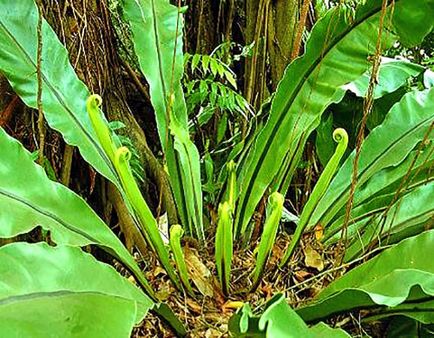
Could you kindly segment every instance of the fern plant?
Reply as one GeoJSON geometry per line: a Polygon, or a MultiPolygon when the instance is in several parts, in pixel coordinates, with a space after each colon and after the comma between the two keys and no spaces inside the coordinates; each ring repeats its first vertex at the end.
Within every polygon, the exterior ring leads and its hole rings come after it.
{"type": "MultiPolygon", "coordinates": [[[[220,285],[227,296],[231,296],[231,264],[239,243],[250,244],[255,212],[260,201],[270,193],[268,211],[258,245],[256,266],[248,277],[249,290],[254,290],[260,282],[278,232],[285,196],[310,134],[316,129],[326,108],[342,100],[348,84],[363,86],[363,75],[371,66],[369,59],[378,36],[377,28],[381,17],[382,1],[375,0],[358,7],[349,18],[348,10],[336,7],[326,13],[312,29],[304,54],[289,65],[270,103],[270,113],[248,136],[239,120],[226,143],[235,145],[215,172],[213,155],[218,154],[218,146],[211,153],[209,142],[197,147],[191,138],[189,120],[198,104],[233,113],[249,114],[249,107],[236,91],[235,78],[227,65],[215,56],[197,55],[187,56],[187,64],[196,72],[202,71],[203,79],[185,84],[187,91],[185,101],[182,83],[184,60],[182,45],[182,9],[170,5],[169,1],[123,0],[124,20],[130,25],[133,43],[140,69],[150,86],[151,101],[155,111],[159,138],[181,224],[171,224],[170,241],[171,255],[160,234],[156,220],[140,191],[130,166],[131,150],[118,144],[100,107],[102,100],[79,80],[68,60],[68,54],[51,28],[42,17],[42,80],[37,77],[37,32],[39,13],[33,0],[0,1],[0,70],[8,79],[14,90],[28,106],[35,108],[42,102],[45,118],[51,128],[61,133],[67,143],[77,147],[82,157],[117,188],[125,203],[141,240],[147,243],[176,287],[195,297],[181,243],[183,233],[196,239],[198,247],[203,248],[216,229],[215,258],[220,285]],[[204,200],[217,176],[210,211],[204,210],[204,200]],[[42,86],[42,99],[38,103],[37,88],[42,86]],[[202,172],[206,172],[207,180],[203,187],[202,172]],[[221,205],[217,218],[211,213],[221,205]],[[24,16],[28,22],[25,28],[21,23],[24,16]]],[[[83,337],[94,337],[96,330],[103,330],[95,318],[96,314],[113,319],[109,326],[120,337],[129,335],[133,325],[141,320],[150,308],[169,321],[178,335],[185,335],[185,329],[167,306],[159,304],[155,291],[126,248],[82,198],[64,186],[49,180],[43,170],[32,161],[31,155],[2,129],[0,133],[1,156],[0,175],[0,209],[14,211],[0,214],[0,238],[10,238],[41,226],[58,247],[54,248],[46,244],[11,244],[0,248],[0,271],[15,271],[23,283],[16,285],[10,273],[0,274],[0,303],[1,333],[7,336],[19,327],[20,312],[27,309],[23,331],[33,327],[43,334],[50,327],[60,334],[67,334],[80,327],[83,337]],[[141,291],[106,265],[98,262],[79,248],[89,245],[97,245],[118,260],[131,272],[141,291]],[[81,273],[100,273],[101,284],[94,283],[81,273]],[[52,315],[67,307],[60,322],[52,315]],[[81,319],[79,324],[66,320],[72,316],[81,319]],[[58,271],[71,266],[64,276],[58,271]],[[96,310],[84,312],[83,305],[96,310]],[[45,274],[36,273],[38,268],[44,268],[45,274]],[[107,309],[114,309],[110,316],[107,309]]],[[[367,246],[377,245],[386,240],[398,241],[409,233],[419,233],[434,213],[432,201],[424,202],[434,189],[432,178],[433,148],[432,140],[434,88],[410,91],[392,107],[381,124],[371,131],[361,146],[357,188],[348,232],[355,237],[349,255],[355,257],[367,246]]],[[[301,214],[298,227],[282,263],[288,262],[305,229],[322,228],[326,244],[335,242],[345,223],[345,206],[350,192],[355,153],[343,158],[348,141],[345,131],[339,129],[335,135],[339,143],[301,214]]],[[[416,5],[412,0],[396,0],[387,9],[387,34],[381,43],[388,48],[397,40],[408,45],[419,43],[432,28],[429,20],[434,14],[434,0],[423,0],[416,5]]],[[[391,256],[397,258],[407,245],[402,241],[391,256]]],[[[228,137],[224,131],[228,124],[224,122],[216,143],[228,137]]],[[[432,240],[430,233],[420,235],[424,244],[432,240]]],[[[421,275],[433,272],[421,262],[421,275]]],[[[347,285],[350,274],[335,284],[347,285]]],[[[339,297],[342,285],[336,293],[326,292],[331,297],[339,297]]],[[[378,271],[370,275],[367,268],[360,269],[374,279],[378,271]]],[[[402,304],[391,301],[382,305],[395,306],[402,304]]],[[[319,301],[329,304],[328,295],[319,301]]]]}

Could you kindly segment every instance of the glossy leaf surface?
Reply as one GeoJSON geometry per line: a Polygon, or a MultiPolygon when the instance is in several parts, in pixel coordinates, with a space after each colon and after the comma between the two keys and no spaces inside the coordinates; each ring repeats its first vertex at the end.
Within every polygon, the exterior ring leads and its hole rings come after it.
{"type": "MultiPolygon", "coordinates": [[[[364,192],[359,196],[359,190],[356,190],[354,205],[356,207],[392,183],[383,179],[375,180],[375,175],[383,175],[382,170],[396,168],[403,163],[411,164],[412,159],[405,160],[409,155],[416,156],[415,148],[423,139],[430,140],[429,135],[434,118],[434,89],[417,92],[411,92],[405,95],[399,103],[393,106],[387,115],[383,123],[372,131],[362,144],[358,169],[358,189],[369,190],[369,193],[364,192]],[[370,184],[370,178],[374,179],[373,184],[370,184]]],[[[310,226],[321,224],[324,228],[331,222],[336,215],[343,212],[348,198],[351,182],[355,152],[353,151],[342,166],[329,186],[327,191],[319,203],[312,216],[310,226]]],[[[423,150],[428,159],[433,148],[432,142],[428,142],[427,147],[423,150]]],[[[394,174],[399,173],[403,176],[393,178],[399,182],[405,175],[406,171],[396,169],[394,174]]],[[[335,227],[340,228],[337,223],[335,227]]]]}
{"type": "MultiPolygon", "coordinates": [[[[82,198],[61,184],[49,180],[42,167],[34,163],[31,154],[16,140],[7,135],[4,130],[0,128],[0,148],[2,159],[0,166],[0,217],[0,238],[7,238],[28,232],[38,226],[50,232],[51,239],[58,244],[66,244],[74,246],[82,246],[94,244],[113,254],[129,268],[147,285],[138,266],[126,248],[109,228],[87,204],[82,198]],[[5,210],[13,210],[13,212],[5,212],[5,210]]],[[[147,292],[151,292],[150,287],[147,292]]]]}
{"type": "Polygon", "coordinates": [[[165,152],[170,179],[182,224],[189,232],[200,240],[204,241],[202,217],[202,199],[199,158],[198,150],[189,138],[187,110],[181,85],[181,78],[184,70],[183,63],[182,39],[183,19],[178,8],[170,4],[168,0],[127,0],[122,3],[126,21],[130,24],[135,51],[138,58],[141,70],[149,85],[152,104],[155,110],[158,130],[162,147],[165,152]]]}
{"type": "Polygon", "coordinates": [[[349,336],[345,331],[331,328],[322,322],[310,328],[307,325],[287,303],[282,294],[277,294],[268,302],[262,315],[258,316],[254,316],[250,309],[249,305],[245,305],[242,309],[231,318],[229,325],[230,331],[237,337],[254,337],[293,338],[303,337],[310,338],[344,338],[349,336]]]}
{"type": "MultiPolygon", "coordinates": [[[[400,314],[408,315],[417,310],[419,302],[423,303],[434,296],[434,264],[432,264],[432,250],[434,243],[434,229],[414,237],[406,239],[393,247],[386,250],[374,258],[350,271],[330,285],[319,294],[316,301],[312,304],[297,310],[298,314],[308,322],[322,319],[339,312],[360,308],[377,306],[392,307],[391,312],[398,305],[405,306],[404,302],[409,301],[408,308],[400,314]]],[[[434,316],[426,313],[423,316],[429,316],[434,321],[434,316]]]]}
{"type": "MultiPolygon", "coordinates": [[[[244,168],[241,172],[239,183],[241,190],[236,219],[237,233],[244,232],[258,203],[266,190],[280,170],[287,173],[280,175],[275,185],[282,185],[284,179],[289,180],[297,166],[293,161],[299,162],[299,154],[304,146],[304,141],[300,144],[319,124],[321,115],[327,106],[334,102],[338,102],[342,97],[341,86],[356,79],[369,68],[368,56],[373,53],[378,33],[378,27],[382,1],[374,0],[358,8],[353,21],[348,25],[345,13],[338,8],[329,12],[326,16],[317,22],[306,45],[306,53],[288,66],[274,97],[268,121],[256,138],[244,163],[244,168]]],[[[392,22],[393,27],[388,27],[412,43],[419,41],[430,31],[432,24],[430,18],[434,13],[434,0],[422,1],[420,7],[414,5],[413,0],[399,0],[394,2],[393,19],[385,21],[392,22]],[[405,14],[405,20],[399,16],[405,14]]],[[[396,37],[388,33],[383,43],[384,48],[390,46],[396,37]]]]}
{"type": "Polygon", "coordinates": [[[97,261],[91,255],[84,253],[81,249],[67,246],[51,247],[44,243],[35,244],[13,243],[0,248],[0,322],[0,336],[5,337],[13,337],[19,332],[20,336],[37,337],[47,337],[47,335],[67,337],[130,337],[134,324],[141,321],[153,304],[139,289],[115,271],[112,267],[97,261]]]}
{"type": "MultiPolygon", "coordinates": [[[[88,115],[86,111],[86,101],[90,94],[86,86],[78,78],[69,61],[67,50],[61,43],[48,23],[43,19],[42,26],[42,60],[41,64],[42,80],[42,99],[44,116],[51,128],[61,133],[68,144],[78,147],[83,158],[93,166],[100,173],[114,183],[118,184],[117,175],[110,161],[99,142],[93,129],[88,115]]],[[[1,0],[0,5],[1,14],[0,19],[0,72],[6,76],[14,90],[29,107],[36,108],[38,87],[36,66],[37,54],[37,33],[38,11],[33,0],[19,0],[15,1],[1,0]]]]}

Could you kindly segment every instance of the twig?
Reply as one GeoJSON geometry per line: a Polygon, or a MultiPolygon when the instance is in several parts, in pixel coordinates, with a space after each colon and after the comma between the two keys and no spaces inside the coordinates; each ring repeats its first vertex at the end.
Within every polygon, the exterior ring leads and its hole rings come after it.
{"type": "Polygon", "coordinates": [[[125,68],[127,72],[133,80],[139,90],[146,98],[150,103],[150,98],[148,90],[145,87],[141,82],[139,78],[133,68],[125,61],[121,58],[120,59],[122,64],[125,68]]]}
{"type": "Polygon", "coordinates": [[[70,145],[66,144],[65,143],[65,147],[62,161],[62,165],[61,176],[60,180],[63,185],[68,186],[70,181],[70,178],[71,170],[73,153],[74,147],[70,145]]]}
{"type": "Polygon", "coordinates": [[[41,5],[38,1],[37,5],[38,11],[37,38],[38,42],[37,55],[37,63],[36,67],[37,77],[37,99],[38,119],[37,126],[38,124],[39,142],[39,146],[38,163],[42,166],[44,159],[45,131],[44,126],[44,119],[42,101],[42,72],[41,68],[42,58],[42,14],[41,5]]]}
{"type": "Polygon", "coordinates": [[[375,53],[373,59],[372,73],[370,79],[367,93],[364,102],[364,106],[363,115],[360,128],[357,137],[351,184],[348,201],[346,207],[345,216],[342,230],[342,234],[337,246],[337,250],[340,258],[337,261],[338,266],[342,262],[345,252],[340,253],[342,246],[346,247],[347,235],[347,230],[353,204],[355,192],[358,181],[358,165],[361,151],[361,147],[364,140],[364,135],[367,119],[373,107],[374,99],[373,97],[375,88],[378,80],[378,75],[381,62],[382,36],[388,3],[388,0],[383,0],[379,23],[378,34],[375,53]]]}
{"type": "Polygon", "coordinates": [[[308,11],[311,0],[304,0],[303,3],[302,9],[300,14],[300,18],[297,27],[296,35],[295,35],[293,48],[290,59],[293,60],[299,55],[302,39],[302,35],[305,28],[308,11]]]}

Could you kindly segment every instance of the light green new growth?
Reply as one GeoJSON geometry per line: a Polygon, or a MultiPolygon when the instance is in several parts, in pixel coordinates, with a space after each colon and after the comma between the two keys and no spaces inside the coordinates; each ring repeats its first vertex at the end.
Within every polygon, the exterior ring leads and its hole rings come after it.
{"type": "Polygon", "coordinates": [[[171,226],[170,233],[170,237],[169,242],[174,258],[181,280],[187,291],[190,295],[194,295],[191,285],[189,281],[188,272],[183,252],[181,246],[181,239],[184,233],[183,228],[179,224],[175,224],[171,226]]]}
{"type": "Polygon", "coordinates": [[[135,212],[139,219],[146,238],[156,253],[161,263],[176,286],[181,289],[180,284],[170,261],[168,252],[160,235],[157,222],[143,197],[137,184],[133,176],[129,162],[131,154],[127,147],[120,147],[116,152],[114,165],[117,172],[120,177],[122,185],[125,190],[127,197],[131,203],[135,212]]]}
{"type": "Polygon", "coordinates": [[[86,100],[86,108],[92,124],[94,130],[105,152],[109,158],[112,163],[114,163],[116,148],[111,136],[111,132],[107,124],[103,118],[103,114],[99,108],[102,103],[102,98],[97,94],[93,94],[86,100]]]}
{"type": "Polygon", "coordinates": [[[232,219],[232,212],[231,207],[228,202],[220,204],[218,213],[219,217],[216,233],[215,244],[215,258],[218,275],[224,294],[228,294],[230,282],[231,263],[233,252],[233,242],[232,219]]]}
{"type": "Polygon", "coordinates": [[[235,162],[232,160],[227,164],[228,178],[229,198],[229,204],[233,213],[235,210],[235,205],[236,185],[236,172],[235,168],[236,166],[235,162]]]}
{"type": "Polygon", "coordinates": [[[129,162],[132,153],[125,147],[121,147],[117,149],[112,139],[110,130],[103,118],[99,107],[103,101],[99,95],[93,94],[87,99],[86,106],[93,128],[104,150],[114,166],[118,174],[127,197],[139,219],[142,227],[142,231],[146,239],[156,253],[171,279],[178,288],[180,288],[180,284],[172,266],[171,266],[168,252],[160,235],[157,222],[143,197],[132,173],[129,162]]]}
{"type": "Polygon", "coordinates": [[[284,196],[278,192],[275,192],[270,195],[268,202],[269,204],[269,214],[264,224],[263,231],[260,242],[258,246],[258,251],[255,268],[252,273],[252,285],[251,290],[254,290],[258,285],[260,276],[261,276],[265,266],[267,260],[274,244],[280,220],[282,216],[284,199],[284,196]]]}
{"type": "Polygon", "coordinates": [[[348,145],[348,134],[343,128],[337,128],[333,133],[333,138],[338,144],[332,157],[331,157],[313,190],[308,201],[303,209],[299,222],[290,244],[279,266],[282,267],[287,263],[300,239],[304,230],[308,223],[311,216],[319,201],[326,191],[334,175],[338,168],[340,161],[346,150],[348,145]]]}

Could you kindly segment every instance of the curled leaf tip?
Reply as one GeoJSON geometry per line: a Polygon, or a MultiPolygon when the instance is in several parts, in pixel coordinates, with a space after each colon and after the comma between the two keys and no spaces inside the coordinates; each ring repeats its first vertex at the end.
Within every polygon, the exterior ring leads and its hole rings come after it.
{"type": "Polygon", "coordinates": [[[96,108],[100,107],[102,103],[102,99],[100,95],[96,94],[93,94],[89,96],[86,103],[87,103],[87,107],[96,108]]]}
{"type": "Polygon", "coordinates": [[[119,148],[118,148],[116,152],[116,157],[118,160],[122,160],[127,162],[129,161],[131,157],[131,153],[129,149],[127,147],[123,146],[119,148]]]}
{"type": "Polygon", "coordinates": [[[171,226],[170,231],[170,236],[174,238],[181,238],[183,236],[184,232],[184,231],[181,225],[179,224],[175,224],[171,226]]]}
{"type": "Polygon", "coordinates": [[[232,160],[227,164],[227,168],[229,172],[231,172],[235,171],[235,167],[236,165],[234,161],[232,160]]]}
{"type": "Polygon", "coordinates": [[[270,204],[274,207],[275,206],[282,206],[284,202],[284,196],[280,193],[276,191],[277,192],[274,192],[270,195],[269,200],[270,204]]]}
{"type": "Polygon", "coordinates": [[[348,135],[345,129],[341,128],[336,128],[333,133],[333,137],[334,141],[339,143],[343,141],[344,142],[348,143],[348,135]]]}

